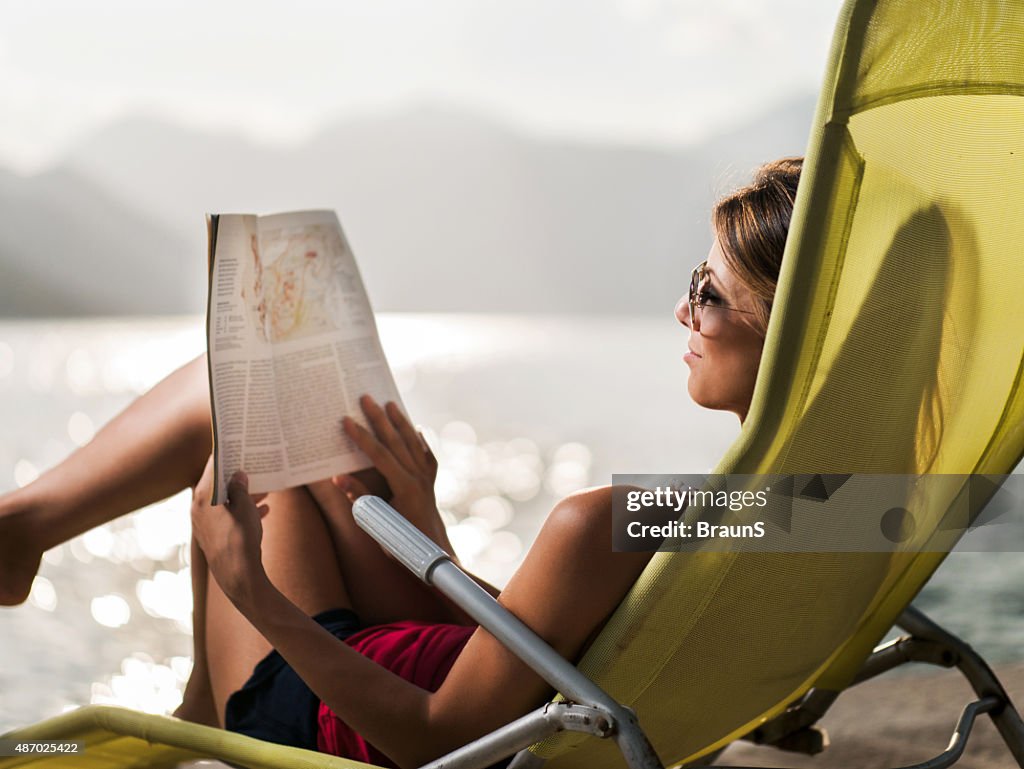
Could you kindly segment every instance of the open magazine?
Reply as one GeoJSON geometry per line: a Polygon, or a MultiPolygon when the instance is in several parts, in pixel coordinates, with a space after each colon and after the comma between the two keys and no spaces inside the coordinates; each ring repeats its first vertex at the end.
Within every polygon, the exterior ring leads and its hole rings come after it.
{"type": "Polygon", "coordinates": [[[353,255],[334,211],[306,211],[268,215],[221,214],[208,216],[209,270],[207,333],[215,480],[212,504],[223,504],[227,498],[227,482],[239,468],[247,472],[251,494],[278,490],[369,467],[371,463],[342,430],[341,419],[346,415],[366,424],[357,399],[367,392],[380,403],[401,400],[382,350],[372,310],[353,255]]]}

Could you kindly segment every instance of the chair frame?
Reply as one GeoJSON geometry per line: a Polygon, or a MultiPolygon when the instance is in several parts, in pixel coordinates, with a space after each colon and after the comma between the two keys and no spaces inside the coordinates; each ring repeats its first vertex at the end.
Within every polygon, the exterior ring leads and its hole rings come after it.
{"type": "MultiPolygon", "coordinates": [[[[940,626],[913,606],[908,606],[897,621],[897,626],[908,633],[874,649],[850,685],[860,684],[907,663],[923,663],[946,668],[958,667],[979,698],[966,704],[962,710],[946,750],[929,760],[914,765],[906,769],[941,769],[953,765],[962,755],[975,720],[979,714],[987,713],[1019,766],[1024,767],[1024,723],[999,680],[986,662],[969,644],[940,626]]],[[[827,732],[815,725],[841,693],[813,688],[796,705],[742,738],[755,743],[772,745],[783,750],[811,754],[820,753],[828,744],[827,732]]]]}
{"type": "MultiPolygon", "coordinates": [[[[420,579],[440,591],[498,639],[566,699],[550,702],[505,726],[427,764],[420,769],[482,769],[513,755],[509,769],[538,769],[546,762],[526,748],[558,732],[571,729],[616,742],[628,769],[665,769],[631,709],[617,702],[549,646],[450,560],[450,556],[379,497],[365,496],[356,501],[352,511],[359,526],[420,579]]],[[[977,715],[988,714],[1019,766],[1024,768],[1024,723],[992,669],[966,642],[944,629],[915,608],[907,606],[896,624],[909,633],[875,649],[850,685],[857,685],[910,661],[959,668],[979,697],[964,706],[947,748],[933,758],[903,769],[945,769],[961,757],[977,715]]],[[[815,725],[837,698],[840,692],[812,689],[786,711],[752,731],[743,739],[791,751],[815,754],[829,745],[826,732],[815,725]]]]}

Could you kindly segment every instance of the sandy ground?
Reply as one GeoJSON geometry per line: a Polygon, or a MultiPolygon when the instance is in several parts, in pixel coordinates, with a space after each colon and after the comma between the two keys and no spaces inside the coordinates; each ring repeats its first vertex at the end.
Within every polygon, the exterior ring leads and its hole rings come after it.
{"type": "MultiPolygon", "coordinates": [[[[730,746],[718,759],[716,766],[782,767],[826,769],[896,769],[932,758],[946,748],[963,705],[974,698],[970,687],[958,672],[934,669],[886,676],[867,682],[844,693],[820,723],[828,730],[831,744],[824,752],[815,756],[805,756],[743,742],[730,746]]],[[[976,721],[963,756],[955,766],[959,769],[1010,769],[1017,765],[989,718],[983,715],[976,721]]],[[[1019,712],[1024,704],[1024,662],[996,667],[996,672],[1019,712]]]]}

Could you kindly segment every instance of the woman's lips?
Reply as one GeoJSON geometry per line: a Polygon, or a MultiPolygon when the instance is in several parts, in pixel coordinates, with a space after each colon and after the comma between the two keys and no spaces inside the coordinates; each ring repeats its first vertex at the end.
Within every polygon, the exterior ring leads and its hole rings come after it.
{"type": "Polygon", "coordinates": [[[683,357],[684,362],[691,363],[696,360],[703,358],[691,350],[687,350],[683,357]]]}

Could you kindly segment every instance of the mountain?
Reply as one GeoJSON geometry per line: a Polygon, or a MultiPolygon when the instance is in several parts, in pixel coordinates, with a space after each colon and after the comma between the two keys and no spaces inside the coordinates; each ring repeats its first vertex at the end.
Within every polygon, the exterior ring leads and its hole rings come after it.
{"type": "Polygon", "coordinates": [[[26,179],[0,170],[0,316],[41,317],[76,315],[157,314],[201,311],[205,303],[202,294],[204,268],[200,256],[190,252],[184,241],[154,220],[118,200],[75,172],[60,169],[26,179]]]}
{"type": "Polygon", "coordinates": [[[731,188],[746,183],[753,169],[763,162],[782,157],[804,154],[816,105],[816,95],[803,95],[795,97],[776,108],[730,129],[714,133],[688,152],[691,157],[699,156],[705,160],[708,177],[717,194],[723,194],[731,188]]]}
{"type": "Polygon", "coordinates": [[[708,212],[715,195],[725,189],[723,174],[738,169],[740,183],[762,159],[803,152],[813,104],[802,98],[748,124],[715,135],[695,147],[662,149],[577,143],[533,137],[479,116],[436,107],[337,123],[295,148],[265,148],[230,134],[201,133],[145,118],[122,121],[95,133],[66,157],[56,173],[96,183],[106,199],[136,212],[174,239],[201,267],[205,250],[205,211],[279,211],[313,207],[337,209],[355,251],[375,308],[387,310],[638,313],[669,313],[684,288],[689,269],[705,255],[710,244],[708,212]]]}

